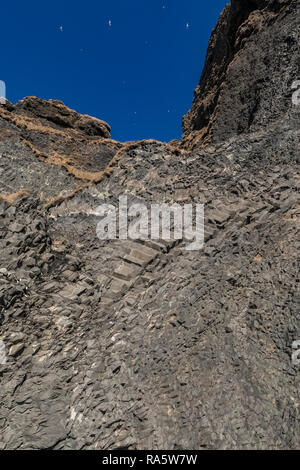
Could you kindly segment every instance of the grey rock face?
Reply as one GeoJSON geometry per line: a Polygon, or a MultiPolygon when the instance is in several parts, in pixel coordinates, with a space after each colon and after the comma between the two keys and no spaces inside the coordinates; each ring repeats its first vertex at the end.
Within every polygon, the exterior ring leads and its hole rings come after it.
{"type": "Polygon", "coordinates": [[[264,1],[255,2],[237,0],[228,5],[223,12],[210,40],[205,67],[199,85],[196,89],[192,108],[183,119],[183,144],[190,148],[198,147],[201,142],[214,142],[223,141],[234,135],[259,129],[284,118],[290,107],[293,81],[299,78],[299,13],[299,2],[295,0],[287,0],[270,2],[264,1]]]}
{"type": "MultiPolygon", "coordinates": [[[[293,103],[290,91],[284,97],[284,105],[276,115],[277,80],[274,73],[268,82],[253,83],[256,65],[258,77],[265,61],[257,35],[249,35],[238,58],[250,75],[234,88],[232,120],[215,127],[213,142],[204,146],[203,141],[190,151],[156,142],[142,142],[123,146],[91,135],[84,142],[91,168],[85,159],[76,162],[76,168],[85,172],[74,174],[64,165],[63,148],[68,139],[58,124],[45,124],[41,117],[26,115],[26,133],[20,118],[21,110],[0,111],[0,329],[1,353],[0,374],[0,449],[299,449],[300,369],[292,361],[292,343],[300,339],[298,254],[299,248],[299,107],[293,103]],[[130,202],[157,203],[203,203],[205,207],[205,242],[203,250],[187,251],[183,240],[99,240],[96,235],[97,207],[103,203],[115,204],[125,192],[130,202]],[[244,115],[242,99],[248,77],[254,94],[259,93],[266,106],[255,113],[252,128],[236,129],[236,116],[244,115]],[[35,152],[36,148],[53,158],[53,149],[47,140],[39,139],[32,127],[40,125],[50,136],[52,127],[59,131],[59,159],[50,165],[35,152]],[[92,151],[108,145],[115,161],[108,171],[100,153],[97,162],[92,151]],[[104,171],[100,179],[98,163],[104,171]],[[47,206],[48,198],[55,202],[47,206]]],[[[241,21],[253,11],[273,16],[261,25],[260,35],[276,31],[274,56],[267,42],[269,62],[282,74],[282,88],[288,90],[293,77],[288,77],[286,60],[284,38],[289,23],[294,24],[294,2],[243,2],[234,1],[231,8],[237,10],[241,21]]],[[[234,66],[233,62],[219,94],[226,102],[234,66]]],[[[72,133],[74,147],[82,138],[82,130],[72,133]]],[[[215,123],[224,116],[225,109],[219,106],[215,123]]],[[[223,13],[221,28],[230,28],[223,13]]],[[[221,50],[220,62],[227,59],[221,50]]]]}

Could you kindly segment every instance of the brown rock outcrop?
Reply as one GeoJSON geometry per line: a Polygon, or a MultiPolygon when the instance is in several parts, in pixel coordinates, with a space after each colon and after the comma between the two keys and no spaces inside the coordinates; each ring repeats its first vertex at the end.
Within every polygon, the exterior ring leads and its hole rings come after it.
{"type": "Polygon", "coordinates": [[[65,168],[69,174],[79,180],[94,181],[100,171],[106,167],[122,144],[110,139],[110,126],[105,122],[87,115],[82,115],[70,109],[61,102],[54,100],[47,101],[34,97],[27,97],[20,101],[15,106],[8,102],[0,107],[0,117],[3,121],[0,127],[1,139],[5,139],[7,148],[16,141],[30,149],[41,162],[65,168]]]}
{"type": "Polygon", "coordinates": [[[74,129],[82,132],[88,136],[97,136],[105,138],[110,138],[111,127],[106,122],[87,115],[82,115],[72,110],[66,106],[60,101],[56,100],[52,100],[46,101],[36,97],[27,97],[17,103],[14,109],[17,114],[24,114],[28,116],[43,119],[52,123],[59,127],[74,129]]]}

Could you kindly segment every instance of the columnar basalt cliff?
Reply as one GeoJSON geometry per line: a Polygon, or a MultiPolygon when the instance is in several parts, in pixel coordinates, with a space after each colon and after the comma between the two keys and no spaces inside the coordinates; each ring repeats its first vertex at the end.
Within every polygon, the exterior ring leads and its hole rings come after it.
{"type": "Polygon", "coordinates": [[[224,11],[211,37],[205,68],[190,112],[184,117],[182,142],[169,144],[153,141],[121,143],[111,140],[109,124],[74,112],[58,101],[44,101],[30,96],[15,105],[0,105],[0,449],[299,449],[300,419],[300,366],[292,359],[293,343],[300,340],[300,330],[297,251],[299,247],[299,107],[291,85],[299,78],[299,2],[295,0],[233,0],[224,11]],[[125,192],[130,202],[155,203],[205,203],[205,242],[203,250],[186,251],[183,240],[99,240],[96,235],[97,208],[102,202],[115,205],[125,192]]]}

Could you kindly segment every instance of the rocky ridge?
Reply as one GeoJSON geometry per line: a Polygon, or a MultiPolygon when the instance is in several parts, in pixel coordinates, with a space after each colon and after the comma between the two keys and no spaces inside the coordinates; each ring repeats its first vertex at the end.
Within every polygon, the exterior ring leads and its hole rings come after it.
{"type": "Polygon", "coordinates": [[[193,106],[183,119],[183,145],[192,149],[204,143],[224,141],[232,136],[258,130],[270,124],[287,118],[290,107],[289,98],[293,81],[299,77],[299,2],[287,0],[233,0],[224,10],[210,40],[206,61],[200,82],[195,91],[193,106]]]}

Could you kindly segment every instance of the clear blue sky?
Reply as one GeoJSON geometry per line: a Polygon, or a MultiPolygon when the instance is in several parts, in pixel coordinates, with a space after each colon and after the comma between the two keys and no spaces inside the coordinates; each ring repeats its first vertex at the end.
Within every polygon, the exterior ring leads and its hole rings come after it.
{"type": "Polygon", "coordinates": [[[36,96],[46,99],[59,99],[76,111],[103,119],[111,125],[113,138],[121,141],[151,138],[166,141],[181,137],[181,118],[191,105],[195,86],[199,81],[205,58],[210,33],[227,1],[223,0],[206,1],[202,0],[107,0],[63,1],[63,0],[2,2],[0,35],[1,43],[1,68],[0,79],[6,82],[7,98],[14,103],[26,96],[36,96]]]}

